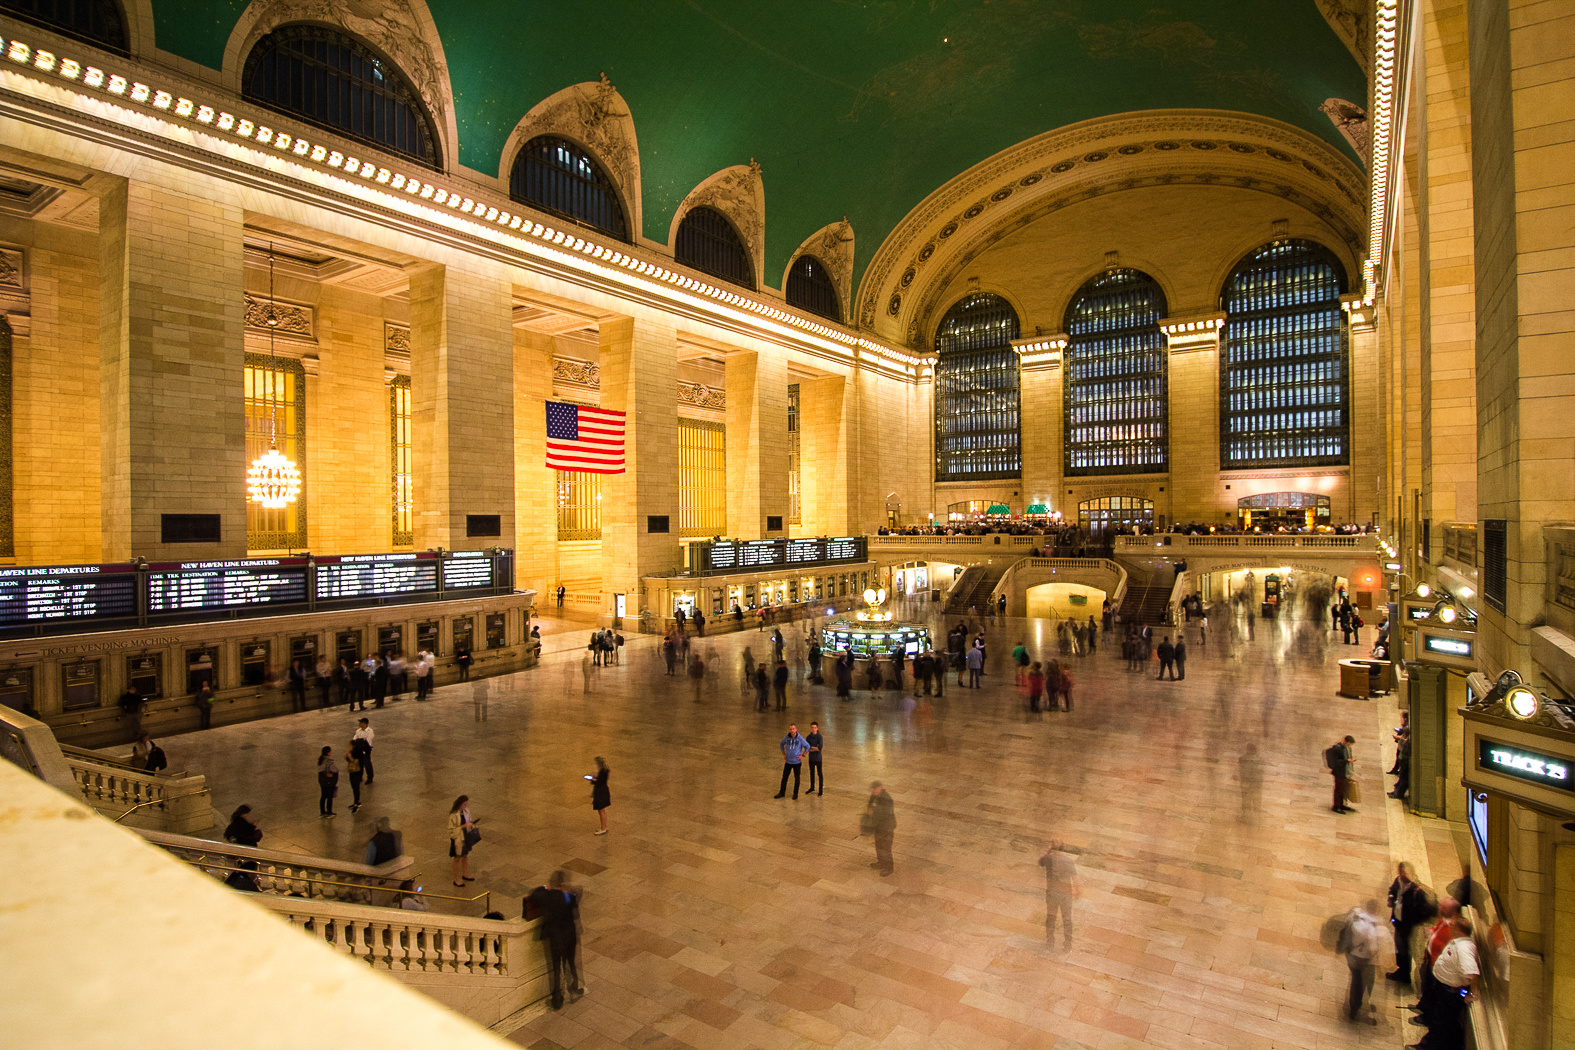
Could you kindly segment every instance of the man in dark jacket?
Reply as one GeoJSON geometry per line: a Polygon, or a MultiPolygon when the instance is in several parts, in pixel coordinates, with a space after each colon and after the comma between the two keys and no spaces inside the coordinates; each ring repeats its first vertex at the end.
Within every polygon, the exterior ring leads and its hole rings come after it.
{"type": "Polygon", "coordinates": [[[553,1009],[562,1009],[564,997],[564,976],[566,970],[571,994],[577,999],[585,992],[578,972],[577,957],[580,891],[567,883],[565,872],[559,869],[553,873],[547,886],[536,887],[524,900],[524,918],[539,919],[538,937],[547,947],[550,984],[550,1003],[553,1009]]]}
{"type": "Polygon", "coordinates": [[[1159,673],[1155,680],[1162,680],[1168,670],[1173,681],[1175,679],[1174,658],[1174,647],[1171,643],[1167,635],[1157,648],[1160,665],[1159,673]]]}
{"type": "Polygon", "coordinates": [[[1386,979],[1403,984],[1410,984],[1412,980],[1412,954],[1411,949],[1412,931],[1418,926],[1431,920],[1437,913],[1434,897],[1424,885],[1417,881],[1410,862],[1399,862],[1396,877],[1392,882],[1387,897],[1390,908],[1395,943],[1396,969],[1386,975],[1386,979]]]}
{"type": "Polygon", "coordinates": [[[1351,748],[1355,739],[1347,734],[1342,741],[1338,741],[1325,751],[1325,761],[1333,777],[1333,793],[1331,810],[1340,813],[1352,812],[1346,803],[1353,758],[1351,748]]]}
{"type": "Polygon", "coordinates": [[[871,791],[863,821],[863,830],[874,836],[877,860],[870,866],[879,869],[882,877],[894,874],[894,864],[892,850],[896,823],[892,798],[885,790],[881,781],[873,781],[871,791]]]}

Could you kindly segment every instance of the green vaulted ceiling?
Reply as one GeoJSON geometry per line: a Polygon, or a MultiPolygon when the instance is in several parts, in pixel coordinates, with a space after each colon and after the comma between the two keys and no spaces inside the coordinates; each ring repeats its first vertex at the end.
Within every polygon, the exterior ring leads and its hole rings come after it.
{"type": "MultiPolygon", "coordinates": [[[[641,153],[645,235],[665,243],[673,212],[694,186],[724,166],[759,160],[766,190],[766,276],[775,285],[793,249],[817,229],[846,215],[855,229],[859,274],[892,228],[925,196],[975,163],[1022,140],[1072,122],[1144,108],[1214,108],[1262,114],[1298,126],[1351,153],[1318,106],[1329,96],[1364,102],[1364,74],[1310,0],[428,0],[453,79],[461,164],[488,174],[497,172],[504,142],[521,117],[539,101],[571,84],[608,75],[632,110],[641,153]]],[[[157,46],[215,69],[246,0],[153,0],[157,46]]],[[[379,0],[342,0],[363,15],[380,9],[379,0]]]]}

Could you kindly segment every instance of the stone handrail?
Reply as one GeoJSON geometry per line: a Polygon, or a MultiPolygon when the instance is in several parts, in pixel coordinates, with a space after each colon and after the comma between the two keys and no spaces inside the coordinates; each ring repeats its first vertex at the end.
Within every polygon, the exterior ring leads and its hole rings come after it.
{"type": "Polygon", "coordinates": [[[877,535],[869,537],[869,546],[894,546],[923,548],[938,546],[983,546],[988,537],[984,535],[923,535],[919,536],[897,535],[877,535]]]}
{"type": "Polygon", "coordinates": [[[87,804],[111,819],[126,817],[127,823],[178,833],[194,831],[211,826],[213,821],[205,779],[201,774],[167,777],[125,768],[120,764],[66,754],[65,760],[81,796],[87,804]]]}
{"type": "Polygon", "coordinates": [[[1247,548],[1287,550],[1344,550],[1377,553],[1380,536],[1376,534],[1359,535],[1295,534],[1188,535],[1164,533],[1144,536],[1116,536],[1114,546],[1116,551],[1124,553],[1151,553],[1155,550],[1206,550],[1222,548],[1247,548]]]}
{"type": "Polygon", "coordinates": [[[547,996],[548,978],[544,954],[536,941],[536,920],[491,920],[331,901],[253,894],[244,896],[337,950],[401,981],[483,1025],[489,1026],[547,996]]]}
{"type": "MultiPolygon", "coordinates": [[[[204,859],[218,867],[235,867],[240,859],[257,863],[256,877],[264,895],[303,895],[307,898],[361,904],[391,903],[397,894],[377,892],[395,890],[414,864],[414,858],[405,855],[377,866],[256,848],[156,831],[141,830],[143,838],[200,867],[204,859]]],[[[229,871],[212,871],[222,881],[229,871]]]]}

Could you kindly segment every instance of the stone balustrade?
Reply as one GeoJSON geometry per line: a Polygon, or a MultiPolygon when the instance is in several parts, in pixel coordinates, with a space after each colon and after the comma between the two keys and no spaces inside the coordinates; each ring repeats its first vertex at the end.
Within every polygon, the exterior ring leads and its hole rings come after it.
{"type": "Polygon", "coordinates": [[[86,803],[110,819],[141,829],[151,829],[182,834],[211,827],[214,821],[204,775],[163,776],[138,770],[73,748],[64,757],[78,790],[86,803]]]}
{"type": "Polygon", "coordinates": [[[396,904],[398,895],[393,892],[408,876],[415,859],[406,855],[377,866],[249,847],[175,834],[139,829],[145,839],[222,880],[244,859],[257,863],[255,875],[264,895],[299,895],[303,898],[372,905],[396,904]]]}
{"type": "Polygon", "coordinates": [[[340,952],[392,977],[487,1027],[548,995],[547,967],[541,945],[536,942],[536,920],[492,920],[331,901],[248,894],[248,898],[340,952]]]}
{"type": "Polygon", "coordinates": [[[1265,549],[1285,551],[1296,550],[1323,550],[1376,555],[1380,539],[1379,535],[1287,534],[1190,535],[1163,533],[1143,536],[1118,536],[1114,538],[1114,549],[1117,553],[1134,554],[1152,554],[1157,548],[1168,552],[1194,550],[1207,552],[1219,549],[1265,549]]]}

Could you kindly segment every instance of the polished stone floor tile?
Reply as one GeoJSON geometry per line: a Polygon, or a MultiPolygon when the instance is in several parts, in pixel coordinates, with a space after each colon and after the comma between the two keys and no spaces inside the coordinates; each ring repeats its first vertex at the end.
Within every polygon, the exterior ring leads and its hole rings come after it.
{"type": "Polygon", "coordinates": [[[531,1019],[510,1038],[534,1047],[1338,1047],[1399,1044],[1398,996],[1379,979],[1374,1022],[1343,1020],[1346,966],[1319,943],[1324,920],[1384,890],[1392,860],[1379,771],[1385,768],[1378,706],[1336,697],[1337,659],[1350,653],[1311,624],[1259,624],[1251,641],[1213,630],[1177,683],[1125,671],[1118,650],[1073,659],[1075,710],[1031,715],[1006,657],[1019,639],[1045,659],[1056,657],[1045,621],[984,625],[991,647],[985,686],[926,700],[891,691],[841,702],[795,669],[787,712],[758,713],[738,685],[742,651],[769,652],[768,636],[754,631],[696,641],[711,670],[697,704],[685,680],[664,676],[654,639],[631,637],[620,666],[584,669],[584,623],[549,618],[541,667],[506,678],[439,689],[434,700],[367,712],[377,732],[376,777],[356,815],[343,789],[332,821],[316,817],[315,760],[321,745],[347,746],[355,721],[345,710],[315,711],[164,740],[172,761],[207,774],[219,812],[251,803],[272,847],[356,859],[376,817],[391,816],[429,891],[450,891],[444,819],[455,796],[468,793],[484,834],[471,863],[483,901],[433,900],[434,910],[518,914],[521,896],[561,866],[584,888],[582,959],[589,995],[531,1019]],[[774,800],[783,764],[777,746],[789,721],[822,723],[830,782],[824,794],[774,800]],[[1055,837],[1077,855],[1082,890],[1070,949],[1046,943],[1042,852],[1055,837]],[[1321,750],[1345,732],[1353,733],[1370,803],[1351,815],[1332,814],[1321,750]],[[871,779],[891,790],[898,820],[895,875],[882,879],[858,823],[871,779]],[[598,836],[585,780],[599,754],[611,765],[610,835],[598,836]]]}

